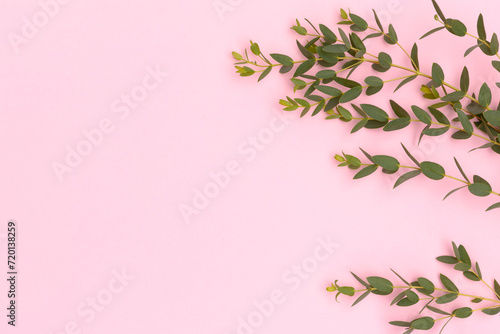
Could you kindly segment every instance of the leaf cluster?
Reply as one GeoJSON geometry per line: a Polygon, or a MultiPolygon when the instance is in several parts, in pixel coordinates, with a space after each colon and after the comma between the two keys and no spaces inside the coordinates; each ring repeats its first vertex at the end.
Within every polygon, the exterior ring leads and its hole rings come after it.
{"type": "Polygon", "coordinates": [[[469,280],[485,284],[493,293],[493,298],[472,295],[463,293],[449,277],[441,273],[437,282],[424,277],[419,277],[411,283],[393,270],[394,274],[403,282],[401,286],[396,285],[389,279],[376,276],[370,276],[363,279],[351,272],[356,281],[363,287],[357,290],[350,286],[340,286],[337,281],[327,288],[327,291],[336,293],[336,301],[341,294],[351,297],[359,294],[351,306],[355,306],[370,295],[391,295],[397,290],[401,291],[392,299],[391,306],[395,305],[399,307],[411,307],[420,304],[418,315],[411,321],[390,321],[392,325],[406,328],[404,334],[410,333],[416,330],[428,330],[434,327],[438,321],[446,321],[441,330],[453,319],[464,319],[470,317],[476,312],[481,312],[488,315],[496,315],[500,313],[500,285],[497,280],[493,280],[493,286],[488,285],[483,279],[483,275],[478,263],[472,261],[467,251],[463,245],[458,246],[452,241],[453,255],[446,255],[437,257],[438,261],[451,265],[456,271],[461,273],[469,280]],[[469,301],[469,306],[462,306],[454,309],[450,313],[441,306],[456,301],[459,297],[469,301]],[[482,303],[489,305],[473,309],[471,306],[482,303]],[[430,315],[422,316],[424,312],[430,315]]]}

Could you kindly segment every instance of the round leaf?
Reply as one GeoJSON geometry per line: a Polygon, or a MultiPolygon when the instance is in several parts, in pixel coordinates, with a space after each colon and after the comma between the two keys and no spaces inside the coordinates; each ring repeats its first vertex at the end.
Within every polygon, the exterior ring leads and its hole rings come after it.
{"type": "Polygon", "coordinates": [[[376,164],[389,171],[397,171],[399,168],[399,161],[393,157],[384,155],[376,155],[372,157],[372,158],[375,164],[376,164]]]}
{"type": "Polygon", "coordinates": [[[434,319],[431,317],[424,317],[416,319],[410,323],[410,328],[420,330],[427,330],[431,329],[434,325],[434,319]]]}
{"type": "Polygon", "coordinates": [[[423,174],[429,178],[435,180],[440,180],[444,178],[445,172],[444,168],[438,164],[434,163],[435,162],[423,161],[425,162],[421,162],[420,166],[423,174]]]}

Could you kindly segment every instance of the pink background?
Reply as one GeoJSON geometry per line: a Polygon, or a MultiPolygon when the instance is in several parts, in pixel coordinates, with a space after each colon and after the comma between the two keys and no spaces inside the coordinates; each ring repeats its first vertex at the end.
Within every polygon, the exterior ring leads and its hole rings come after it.
{"type": "MultiPolygon", "coordinates": [[[[1,333],[209,333],[213,334],[256,333],[400,333],[404,331],[386,324],[392,320],[410,320],[417,316],[415,309],[388,308],[390,297],[370,297],[351,310],[352,299],[342,297],[339,305],[324,288],[337,278],[342,285],[357,285],[349,273],[391,277],[390,267],[411,279],[423,275],[437,282],[438,272],[447,273],[466,293],[488,293],[481,285],[465,280],[448,267],[437,263],[433,257],[450,253],[450,241],[465,244],[487,279],[500,278],[498,255],[499,211],[483,212],[496,199],[474,197],[462,191],[441,203],[441,198],[458,184],[450,180],[436,182],[420,177],[392,191],[395,176],[379,174],[354,182],[352,170],[337,168],[332,156],[343,151],[360,156],[359,146],[374,154],[392,154],[407,162],[399,143],[404,142],[420,159],[441,162],[453,176],[458,174],[451,157],[456,156],[469,174],[478,173],[499,190],[497,156],[487,151],[466,152],[482,143],[479,139],[458,143],[447,138],[426,139],[417,147],[419,125],[391,134],[367,130],[349,136],[352,124],[282,113],[278,100],[293,92],[288,77],[273,73],[258,85],[255,78],[240,78],[233,72],[231,51],[242,52],[250,39],[259,43],[264,53],[286,53],[298,58],[294,39],[299,38],[290,28],[296,17],[334,26],[341,6],[370,19],[372,7],[396,27],[401,43],[408,49],[425,32],[436,26],[430,1],[412,2],[400,0],[342,1],[154,1],[109,0],[103,2],[67,1],[16,51],[8,40],[11,33],[20,34],[25,20],[41,13],[39,1],[25,0],[21,2],[2,1],[0,13],[0,94],[2,109],[0,116],[0,209],[1,278],[5,273],[5,231],[9,219],[18,223],[18,316],[16,329],[6,325],[7,281],[0,280],[1,333]],[[109,132],[93,137],[96,143],[75,167],[58,179],[52,164],[64,163],[69,149],[85,149],[86,131],[92,132],[104,123],[109,132]],[[211,187],[213,176],[228,168],[234,172],[197,211],[186,219],[180,212],[182,205],[193,205],[197,192],[211,187]],[[119,100],[132,92],[145,93],[144,100],[129,108],[119,100]],[[260,135],[267,139],[258,150],[251,148],[251,138],[260,135]],[[148,77],[148,68],[161,72],[157,84],[148,77]],[[223,3],[231,10],[219,14],[213,5],[223,3]],[[256,327],[239,328],[250,317],[256,327]],[[259,319],[257,304],[268,307],[259,319]],[[141,89],[145,79],[150,91],[141,89]],[[302,267],[300,276],[293,268],[302,267]]],[[[442,32],[419,42],[422,69],[429,73],[432,62],[440,62],[450,82],[457,83],[457,70],[468,64],[476,91],[483,81],[495,82],[498,72],[492,74],[488,59],[478,51],[464,61],[462,54],[473,42],[442,32]]],[[[483,12],[488,32],[499,30],[497,1],[480,0],[472,2],[439,1],[446,14],[463,20],[475,34],[475,19],[483,12]]],[[[452,321],[446,333],[498,333],[499,319],[479,314],[470,319],[452,321]]],[[[391,85],[374,98],[358,100],[386,107],[389,96],[405,106],[422,103],[415,88],[426,82],[419,79],[392,97],[391,85]]],[[[396,62],[406,62],[399,49],[372,42],[373,50],[389,50],[396,62]]]]}

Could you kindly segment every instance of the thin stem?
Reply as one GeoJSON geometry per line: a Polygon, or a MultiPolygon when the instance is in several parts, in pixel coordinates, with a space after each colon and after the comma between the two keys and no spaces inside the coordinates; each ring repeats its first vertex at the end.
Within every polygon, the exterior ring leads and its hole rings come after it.
{"type": "MultiPolygon", "coordinates": [[[[460,296],[472,298],[480,298],[480,299],[500,304],[500,301],[498,300],[491,299],[473,295],[460,293],[458,292],[448,290],[439,288],[435,288],[435,290],[448,293],[452,293],[456,294],[460,296]]],[[[408,286],[392,286],[393,289],[416,289],[423,288],[420,286],[414,286],[410,285],[408,286]]],[[[367,288],[365,289],[355,290],[355,292],[363,292],[368,291],[375,290],[375,288],[367,288]]],[[[492,307],[487,307],[490,308],[494,308],[492,307]]]]}

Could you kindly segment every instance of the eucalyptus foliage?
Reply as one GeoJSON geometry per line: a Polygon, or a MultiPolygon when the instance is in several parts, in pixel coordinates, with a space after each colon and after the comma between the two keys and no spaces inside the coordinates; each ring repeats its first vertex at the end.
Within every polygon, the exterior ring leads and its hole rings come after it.
{"type": "Polygon", "coordinates": [[[493,284],[488,284],[484,279],[478,262],[473,262],[464,246],[452,243],[453,255],[438,256],[437,260],[443,263],[451,265],[454,269],[462,274],[468,280],[482,283],[491,290],[493,296],[487,297],[468,294],[463,292],[450,278],[443,274],[439,274],[439,281],[434,282],[424,277],[419,277],[411,282],[392,270],[395,275],[402,281],[402,285],[396,285],[390,280],[382,277],[372,276],[362,279],[358,275],[351,273],[356,280],[363,286],[359,289],[349,286],[342,286],[338,284],[338,280],[327,287],[327,291],[336,293],[336,300],[342,295],[351,297],[358,295],[352,306],[359,303],[370,295],[387,295],[396,294],[389,305],[403,307],[413,307],[419,310],[418,315],[410,321],[390,321],[392,325],[406,328],[404,334],[408,334],[416,330],[428,330],[439,324],[444,323],[441,330],[453,319],[462,319],[470,317],[476,312],[481,312],[488,315],[496,315],[500,313],[500,285],[497,280],[493,280],[493,284]],[[461,307],[455,307],[450,311],[445,311],[451,307],[444,305],[456,301],[462,301],[461,307]]]}
{"type": "MultiPolygon", "coordinates": [[[[467,67],[459,68],[459,82],[455,84],[448,81],[447,74],[437,62],[432,64],[430,74],[422,71],[419,59],[419,49],[416,42],[410,50],[403,48],[399,42],[396,29],[391,23],[387,28],[382,25],[377,13],[373,11],[376,27],[371,27],[363,17],[341,9],[341,20],[334,29],[322,24],[315,26],[306,19],[307,28],[299,20],[291,27],[301,38],[295,42],[302,56],[299,60],[278,52],[264,55],[257,43],[250,41],[250,48],[243,53],[233,52],[236,71],[242,77],[256,76],[260,82],[274,70],[278,70],[281,74],[291,74],[290,80],[294,93],[301,93],[301,97],[287,97],[279,101],[285,111],[299,111],[301,116],[325,114],[326,119],[334,119],[353,124],[351,133],[364,129],[381,129],[385,131],[395,131],[419,124],[422,128],[419,141],[425,136],[439,136],[451,133],[452,139],[465,140],[474,137],[480,138],[485,144],[473,149],[488,149],[500,155],[500,105],[493,106],[493,92],[487,83],[483,83],[478,92],[470,89],[470,73],[467,67]],[[403,106],[391,98],[389,110],[370,104],[355,104],[356,100],[362,95],[371,96],[383,91],[388,82],[399,82],[394,92],[411,83],[417,85],[426,104],[403,106]],[[407,58],[407,64],[396,64],[388,52],[369,52],[366,40],[380,37],[387,45],[395,45],[407,58]],[[351,79],[352,72],[371,66],[376,74],[365,75],[362,82],[351,79]],[[402,72],[406,75],[398,75],[388,79],[382,77],[385,72],[402,72]]],[[[420,175],[436,180],[451,178],[463,183],[462,187],[452,190],[445,198],[459,189],[467,188],[471,194],[478,196],[500,195],[492,189],[487,181],[476,175],[469,179],[455,159],[461,178],[446,175],[443,167],[434,162],[416,161],[405,147],[406,152],[412,159],[416,166],[401,166],[396,158],[382,155],[372,156],[364,152],[368,162],[363,164],[358,158],[344,154],[335,156],[341,165],[354,169],[363,168],[353,177],[357,179],[367,176],[379,169],[386,173],[394,173],[401,169],[412,169],[399,178],[395,186],[420,175]]],[[[475,44],[464,52],[465,57],[478,48],[486,56],[498,59],[491,62],[492,70],[500,72],[499,40],[496,34],[487,35],[482,14],[477,18],[477,35],[470,33],[468,28],[459,20],[446,17],[436,2],[432,0],[436,13],[435,18],[439,26],[422,35],[421,39],[441,31],[447,31],[453,35],[471,39],[475,44]]],[[[488,210],[500,208],[500,202],[490,206],[488,210]]],[[[500,88],[500,82],[495,84],[500,88]]]]}

